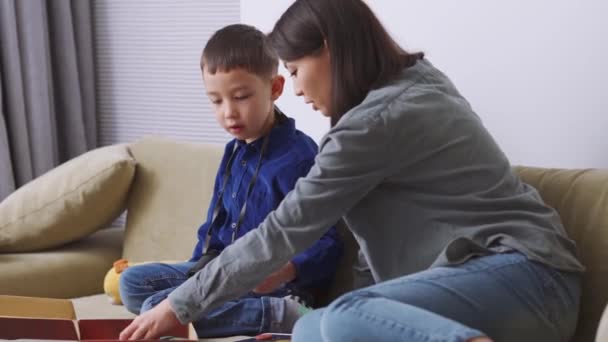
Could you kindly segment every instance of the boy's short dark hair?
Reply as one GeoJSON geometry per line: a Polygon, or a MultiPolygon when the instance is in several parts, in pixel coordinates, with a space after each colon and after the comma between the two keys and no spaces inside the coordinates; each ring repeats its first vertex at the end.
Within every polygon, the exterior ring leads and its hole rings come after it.
{"type": "Polygon", "coordinates": [[[267,36],[259,30],[252,26],[241,24],[233,24],[225,27],[215,32],[211,37],[204,48],[201,60],[201,69],[206,71],[211,74],[215,74],[217,71],[226,72],[236,68],[243,68],[249,72],[261,77],[271,77],[278,71],[278,57],[267,36]]]}

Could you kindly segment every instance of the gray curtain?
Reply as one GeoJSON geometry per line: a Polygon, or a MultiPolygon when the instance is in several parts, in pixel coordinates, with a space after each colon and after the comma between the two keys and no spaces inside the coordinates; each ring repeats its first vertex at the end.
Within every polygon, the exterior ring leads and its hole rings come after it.
{"type": "Polygon", "coordinates": [[[95,101],[95,82],[91,1],[85,0],[0,0],[0,201],[17,188],[59,164],[97,146],[97,135],[95,101]]]}

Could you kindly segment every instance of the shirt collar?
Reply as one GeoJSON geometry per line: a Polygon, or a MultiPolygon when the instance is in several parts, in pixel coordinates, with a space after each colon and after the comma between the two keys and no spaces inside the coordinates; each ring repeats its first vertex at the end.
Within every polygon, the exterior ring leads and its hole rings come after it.
{"type": "MultiPolygon", "coordinates": [[[[295,134],[295,120],[286,116],[279,109],[275,107],[275,113],[277,121],[275,123],[269,134],[269,140],[267,150],[274,150],[278,146],[283,145],[289,138],[295,134]]],[[[263,136],[248,144],[243,140],[236,140],[238,148],[248,145],[260,154],[265,136],[263,136]]]]}

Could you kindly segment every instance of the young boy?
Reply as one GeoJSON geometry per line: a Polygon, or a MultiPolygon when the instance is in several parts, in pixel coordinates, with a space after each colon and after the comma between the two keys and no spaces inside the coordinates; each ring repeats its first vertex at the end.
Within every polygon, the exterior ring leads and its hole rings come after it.
{"type": "MultiPolygon", "coordinates": [[[[204,83],[219,124],[235,138],[227,144],[218,172],[206,222],[198,230],[198,241],[190,261],[176,264],[145,264],[129,268],[121,275],[120,295],[128,311],[138,314],[154,307],[204,265],[206,260],[216,255],[235,240],[258,226],[292,188],[299,177],[306,175],[313,164],[317,146],[311,138],[296,129],[294,120],[287,117],[274,106],[274,101],[281,95],[285,79],[278,73],[278,58],[263,33],[253,27],[239,24],[225,27],[214,34],[205,46],[201,60],[204,83]]],[[[290,332],[295,322],[309,307],[300,303],[299,298],[310,298],[312,290],[322,290],[327,288],[336,268],[342,249],[336,230],[332,228],[310,248],[286,264],[245,296],[228,302],[196,321],[194,325],[200,337],[214,337],[234,335],[253,335],[263,332],[290,332]]]]}

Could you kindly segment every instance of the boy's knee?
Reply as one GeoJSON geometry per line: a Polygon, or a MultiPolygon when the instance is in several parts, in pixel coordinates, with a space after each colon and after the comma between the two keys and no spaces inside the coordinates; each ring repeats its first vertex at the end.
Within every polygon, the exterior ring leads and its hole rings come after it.
{"type": "Polygon", "coordinates": [[[118,287],[121,301],[126,309],[132,313],[139,314],[141,305],[140,293],[143,291],[142,288],[145,276],[145,274],[139,266],[133,266],[124,270],[120,275],[118,287]]]}
{"type": "Polygon", "coordinates": [[[127,267],[120,275],[119,280],[119,289],[121,293],[121,298],[124,292],[127,294],[132,292],[134,287],[138,287],[141,282],[143,278],[143,274],[140,270],[138,266],[127,267]]]}

